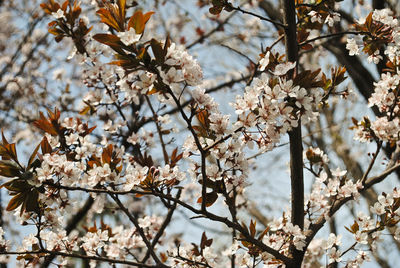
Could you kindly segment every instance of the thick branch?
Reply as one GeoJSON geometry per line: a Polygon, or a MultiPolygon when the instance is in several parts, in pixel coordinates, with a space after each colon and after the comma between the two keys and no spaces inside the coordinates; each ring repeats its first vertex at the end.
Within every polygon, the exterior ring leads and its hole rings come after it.
{"type": "MultiPolygon", "coordinates": [[[[290,150],[290,165],[291,187],[291,221],[293,225],[298,225],[302,230],[304,226],[304,188],[303,165],[302,140],[301,127],[301,121],[299,117],[298,122],[298,126],[294,128],[289,132],[290,150]]],[[[295,0],[284,0],[282,4],[283,4],[285,31],[285,45],[287,60],[291,62],[298,62],[298,47],[296,29],[296,19],[295,0]]],[[[296,250],[293,246],[290,250],[294,261],[287,266],[289,267],[300,267],[304,254],[302,251],[296,250]]],[[[292,79],[296,70],[290,70],[287,75],[287,79],[292,79]]]]}

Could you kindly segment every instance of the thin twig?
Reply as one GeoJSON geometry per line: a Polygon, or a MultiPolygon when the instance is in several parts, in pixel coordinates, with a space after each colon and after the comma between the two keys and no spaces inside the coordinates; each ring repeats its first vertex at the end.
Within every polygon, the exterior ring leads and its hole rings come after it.
{"type": "Polygon", "coordinates": [[[154,122],[156,126],[160,141],[162,149],[165,165],[166,165],[169,163],[168,156],[166,149],[166,145],[164,141],[161,127],[159,123],[158,116],[154,109],[148,96],[149,95],[145,95],[145,98],[151,111],[153,115],[154,122]]]}
{"type": "MultiPolygon", "coordinates": [[[[175,212],[177,206],[177,202],[173,202],[175,203],[169,209],[167,215],[164,220],[163,223],[157,233],[153,239],[151,244],[152,248],[154,248],[163,234],[165,230],[171,221],[173,213],[175,212]]],[[[150,256],[150,249],[148,249],[145,256],[142,260],[142,263],[145,263],[150,256]]],[[[175,198],[178,199],[180,198],[182,190],[180,189],[176,195],[175,198]]]]}
{"type": "Polygon", "coordinates": [[[276,26],[283,27],[281,28],[285,28],[288,27],[284,24],[280,22],[276,21],[273,20],[257,14],[246,10],[244,10],[238,6],[239,7],[236,7],[232,6],[232,9],[235,10],[242,12],[242,13],[254,16],[262,20],[272,23],[276,26]]]}
{"type": "Polygon", "coordinates": [[[0,255],[35,255],[50,254],[65,257],[77,258],[87,260],[92,260],[111,263],[116,263],[129,265],[138,267],[151,268],[156,268],[161,266],[155,265],[148,265],[141,263],[126,260],[114,259],[96,256],[92,256],[73,253],[69,253],[58,251],[51,251],[47,250],[43,249],[45,250],[31,251],[2,251],[1,250],[0,255]]]}
{"type": "Polygon", "coordinates": [[[341,32],[329,34],[321,36],[316,37],[311,39],[309,39],[303,42],[298,45],[300,47],[304,45],[321,39],[330,38],[341,36],[348,34],[358,35],[363,34],[370,34],[370,33],[362,31],[343,31],[345,32],[341,32]]]}
{"type": "Polygon", "coordinates": [[[158,266],[156,267],[168,267],[168,266],[162,263],[155,252],[153,247],[150,243],[146,236],[143,229],[140,225],[138,221],[129,211],[122,203],[119,199],[117,195],[110,194],[109,196],[114,200],[122,211],[126,214],[129,219],[134,225],[140,236],[145,244],[147,248],[149,253],[152,257],[158,266]]]}
{"type": "Polygon", "coordinates": [[[234,12],[228,16],[224,21],[218,22],[218,25],[207,33],[202,35],[196,40],[194,41],[190,44],[186,46],[186,49],[190,49],[191,48],[197,44],[201,43],[206,39],[216,32],[221,29],[223,25],[227,23],[233,16],[236,13],[234,12]]]}

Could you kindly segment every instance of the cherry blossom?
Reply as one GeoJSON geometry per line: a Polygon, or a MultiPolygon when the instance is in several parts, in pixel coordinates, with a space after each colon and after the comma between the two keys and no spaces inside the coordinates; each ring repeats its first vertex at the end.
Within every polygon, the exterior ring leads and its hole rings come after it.
{"type": "Polygon", "coordinates": [[[1,220],[0,262],[12,263],[10,255],[16,255],[19,266],[51,265],[70,266],[80,259],[95,267],[104,265],[146,267],[311,267],[337,263],[350,267],[358,267],[368,261],[384,262],[377,252],[382,241],[396,243],[399,239],[399,191],[390,184],[399,169],[399,54],[400,28],[395,13],[388,8],[372,9],[360,2],[342,4],[323,1],[281,2],[282,14],[268,1],[197,1],[197,6],[185,2],[91,1],[61,3],[55,0],[29,3],[22,7],[17,0],[0,4],[0,22],[11,24],[0,32],[0,110],[0,121],[3,128],[0,146],[2,189],[7,196],[1,220]],[[354,8],[353,14],[347,14],[348,7],[354,8]],[[358,91],[349,89],[352,81],[358,91]],[[385,192],[377,193],[378,184],[385,192]],[[347,39],[345,49],[339,49],[347,39]],[[290,172],[285,173],[285,161],[290,172]]]}

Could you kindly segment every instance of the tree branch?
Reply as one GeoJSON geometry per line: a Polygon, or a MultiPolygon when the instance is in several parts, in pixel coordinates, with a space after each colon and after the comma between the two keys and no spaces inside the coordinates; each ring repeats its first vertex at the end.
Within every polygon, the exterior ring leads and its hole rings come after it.
{"type": "Polygon", "coordinates": [[[146,246],[149,253],[157,264],[157,267],[167,268],[168,266],[162,263],[155,252],[153,247],[150,243],[145,234],[143,228],[140,226],[138,221],[129,211],[122,203],[119,199],[117,195],[112,194],[108,195],[115,201],[120,209],[126,214],[129,219],[134,225],[139,234],[146,246]]]}
{"type": "MultiPolygon", "coordinates": [[[[293,225],[298,225],[302,230],[304,226],[304,189],[302,141],[301,124],[301,120],[299,116],[298,122],[298,126],[289,131],[290,151],[290,165],[291,187],[291,221],[293,225]]],[[[285,45],[287,61],[294,62],[298,62],[298,45],[297,38],[295,0],[282,0],[284,23],[288,27],[285,27],[285,45]]],[[[293,246],[291,246],[290,252],[294,260],[286,267],[300,267],[304,254],[304,252],[298,250],[293,246]]],[[[290,70],[287,75],[287,79],[293,79],[296,70],[290,70]]]]}
{"type": "Polygon", "coordinates": [[[112,259],[103,257],[95,256],[91,256],[73,253],[69,253],[57,251],[41,250],[37,251],[4,251],[0,252],[0,255],[35,255],[48,254],[65,257],[77,258],[85,260],[92,260],[111,263],[118,264],[124,264],[138,267],[149,268],[157,268],[161,266],[158,266],[148,265],[136,262],[126,260],[112,259]]]}

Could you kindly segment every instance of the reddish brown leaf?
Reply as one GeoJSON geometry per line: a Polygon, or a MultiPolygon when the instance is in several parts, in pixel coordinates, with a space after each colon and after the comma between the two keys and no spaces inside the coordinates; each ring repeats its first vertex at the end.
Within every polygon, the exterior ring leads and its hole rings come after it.
{"type": "Polygon", "coordinates": [[[48,141],[46,136],[44,136],[41,142],[40,147],[41,145],[41,150],[43,155],[49,153],[49,154],[52,153],[52,148],[48,141]]]}
{"type": "Polygon", "coordinates": [[[12,211],[19,207],[23,202],[24,198],[23,194],[22,193],[18,193],[20,194],[15,195],[9,202],[6,208],[7,211],[12,211]]]}
{"type": "Polygon", "coordinates": [[[96,12],[99,16],[101,18],[101,22],[102,22],[106,24],[119,32],[124,31],[124,29],[121,29],[121,28],[112,13],[106,8],[101,8],[96,12]]]}
{"type": "Polygon", "coordinates": [[[213,239],[208,239],[205,232],[203,232],[202,235],[200,244],[200,248],[203,250],[206,247],[210,247],[212,245],[213,239]]]}
{"type": "Polygon", "coordinates": [[[136,11],[130,19],[128,23],[128,28],[129,30],[132,26],[135,30],[136,34],[142,34],[145,28],[145,25],[150,18],[155,12],[151,11],[144,14],[139,10],[140,11],[136,11]]]}
{"type": "MultiPolygon", "coordinates": [[[[213,191],[211,192],[206,194],[205,199],[205,203],[206,207],[209,207],[215,203],[218,198],[218,196],[217,192],[213,191]]],[[[197,203],[200,203],[200,205],[203,201],[202,197],[199,197],[197,201],[197,203]]]]}
{"type": "Polygon", "coordinates": [[[222,7],[218,6],[214,6],[210,8],[209,7],[209,12],[214,15],[217,15],[221,13],[222,9],[222,7]]]}
{"type": "Polygon", "coordinates": [[[252,220],[251,220],[249,228],[250,232],[250,235],[253,237],[255,237],[256,231],[256,222],[252,220]]]}
{"type": "Polygon", "coordinates": [[[30,169],[33,162],[36,156],[41,144],[38,144],[32,153],[28,161],[27,170],[29,170],[30,169]]]}
{"type": "Polygon", "coordinates": [[[125,53],[122,49],[123,44],[120,40],[116,35],[108,34],[97,34],[93,36],[94,39],[99,42],[109,46],[117,52],[124,55],[125,53]]]}
{"type": "Polygon", "coordinates": [[[125,22],[125,18],[126,12],[125,8],[126,6],[126,0],[118,0],[119,14],[119,20],[123,22],[125,22]]]}
{"type": "Polygon", "coordinates": [[[305,44],[301,46],[301,49],[306,50],[310,50],[314,47],[310,44],[305,44]]]}
{"type": "Polygon", "coordinates": [[[9,160],[3,160],[1,161],[0,162],[0,176],[9,177],[16,177],[21,174],[20,169],[13,161],[9,160]]]}
{"type": "Polygon", "coordinates": [[[103,149],[102,156],[102,160],[103,164],[107,164],[106,163],[110,164],[111,162],[113,150],[113,146],[114,145],[110,144],[108,146],[103,149]]]}
{"type": "Polygon", "coordinates": [[[271,227],[267,227],[258,237],[258,240],[261,241],[262,241],[263,237],[269,232],[270,228],[271,227]]]}
{"type": "Polygon", "coordinates": [[[197,114],[196,115],[196,116],[198,120],[205,129],[208,129],[210,124],[209,119],[208,120],[209,115],[208,111],[205,109],[199,109],[197,114]]]}
{"type": "Polygon", "coordinates": [[[40,112],[40,119],[37,120],[33,122],[33,125],[46,132],[54,136],[56,136],[58,135],[57,131],[54,127],[51,121],[46,118],[43,114],[44,113],[40,112]]]}

